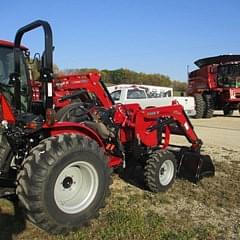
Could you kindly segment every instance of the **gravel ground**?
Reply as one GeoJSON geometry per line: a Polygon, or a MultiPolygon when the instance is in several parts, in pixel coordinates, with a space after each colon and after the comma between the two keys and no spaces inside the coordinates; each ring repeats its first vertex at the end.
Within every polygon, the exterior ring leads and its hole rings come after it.
{"type": "Polygon", "coordinates": [[[191,120],[194,125],[196,131],[199,135],[200,138],[204,141],[205,145],[212,145],[222,147],[239,148],[240,146],[240,116],[237,111],[233,113],[235,114],[231,117],[225,117],[220,113],[222,112],[216,112],[214,117],[210,119],[191,119],[191,120]]]}
{"type": "MultiPolygon", "coordinates": [[[[190,119],[199,138],[203,140],[204,146],[210,146],[227,147],[236,149],[240,147],[240,116],[238,112],[234,112],[234,115],[231,117],[224,117],[219,110],[217,111],[212,119],[190,119]]],[[[188,143],[186,139],[182,137],[178,136],[174,136],[172,139],[174,143],[179,144],[186,144],[188,143]]]]}

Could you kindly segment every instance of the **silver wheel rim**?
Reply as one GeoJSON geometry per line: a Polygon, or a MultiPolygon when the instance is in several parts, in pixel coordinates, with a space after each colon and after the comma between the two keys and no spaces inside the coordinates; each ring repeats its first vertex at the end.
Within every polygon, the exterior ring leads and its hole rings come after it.
{"type": "Polygon", "coordinates": [[[57,179],[54,188],[54,198],[57,205],[60,210],[68,214],[75,214],[80,212],[86,209],[93,201],[96,196],[99,184],[99,180],[98,175],[94,167],[90,163],[83,161],[78,161],[70,164],[62,170],[57,179]]]}
{"type": "Polygon", "coordinates": [[[165,160],[161,166],[159,172],[159,180],[161,185],[165,186],[169,184],[173,178],[174,174],[174,165],[172,161],[170,160],[165,160]]]}

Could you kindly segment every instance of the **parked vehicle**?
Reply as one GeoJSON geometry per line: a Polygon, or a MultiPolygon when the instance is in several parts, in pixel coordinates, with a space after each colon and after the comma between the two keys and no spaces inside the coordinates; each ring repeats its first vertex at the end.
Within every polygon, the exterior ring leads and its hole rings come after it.
{"type": "Polygon", "coordinates": [[[219,55],[221,56],[210,57],[197,60],[195,64],[200,68],[189,73],[188,78],[188,85],[187,92],[188,96],[194,96],[195,100],[196,108],[196,118],[212,118],[214,110],[223,110],[224,115],[228,116],[232,115],[234,110],[240,110],[240,55],[219,55]]]}
{"type": "Polygon", "coordinates": [[[137,103],[143,108],[153,106],[157,107],[162,106],[172,105],[173,102],[178,103],[182,105],[185,111],[188,116],[195,116],[196,112],[195,107],[195,102],[193,97],[179,97],[173,96],[173,88],[144,85],[136,85],[125,84],[121,85],[117,85],[109,87],[108,88],[115,103],[125,103],[123,104],[132,103],[137,103]]]}
{"type": "Polygon", "coordinates": [[[173,88],[169,87],[156,86],[152,85],[148,85],[130,84],[118,84],[120,85],[115,85],[108,87],[108,89],[111,93],[112,92],[118,88],[120,89],[136,87],[143,89],[145,89],[146,93],[147,94],[149,98],[167,97],[172,97],[173,95],[173,88]]]}

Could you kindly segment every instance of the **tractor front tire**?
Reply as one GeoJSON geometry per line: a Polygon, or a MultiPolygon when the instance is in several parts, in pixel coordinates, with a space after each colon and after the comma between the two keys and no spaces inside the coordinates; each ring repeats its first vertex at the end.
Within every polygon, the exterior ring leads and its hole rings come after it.
{"type": "Polygon", "coordinates": [[[87,112],[87,109],[84,108],[82,103],[76,102],[65,106],[59,110],[58,111],[56,115],[56,119],[61,122],[65,121],[68,122],[80,122],[87,121],[91,120],[90,116],[87,112]]]}
{"type": "Polygon", "coordinates": [[[57,136],[50,137],[42,141],[35,147],[31,151],[23,163],[23,167],[18,176],[17,195],[25,210],[27,218],[40,228],[52,234],[65,234],[87,224],[93,218],[98,217],[99,209],[105,207],[105,199],[109,194],[109,187],[111,180],[111,170],[107,164],[107,160],[102,150],[96,142],[87,137],[71,134],[65,134],[57,136]]]}
{"type": "Polygon", "coordinates": [[[203,118],[205,109],[206,109],[206,105],[203,97],[202,94],[196,94],[194,95],[195,101],[195,107],[196,113],[195,117],[196,119],[203,118]]]}
{"type": "Polygon", "coordinates": [[[153,192],[165,192],[171,187],[175,180],[176,176],[176,159],[174,154],[166,150],[158,150],[160,151],[156,151],[150,155],[146,162],[146,164],[144,170],[145,182],[147,187],[153,192]]]}
{"type": "Polygon", "coordinates": [[[203,97],[203,98],[205,102],[205,108],[203,116],[205,118],[211,118],[213,116],[214,110],[214,102],[212,96],[209,94],[205,94],[203,97]]]}

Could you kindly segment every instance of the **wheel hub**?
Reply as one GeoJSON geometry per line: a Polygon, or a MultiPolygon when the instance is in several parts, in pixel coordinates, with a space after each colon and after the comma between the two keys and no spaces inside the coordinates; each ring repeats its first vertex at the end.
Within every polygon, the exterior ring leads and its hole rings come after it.
{"type": "Polygon", "coordinates": [[[67,189],[71,187],[73,183],[73,179],[72,178],[68,176],[69,177],[67,177],[63,180],[62,184],[65,189],[67,189]]]}
{"type": "Polygon", "coordinates": [[[78,161],[70,164],[63,169],[60,173],[55,183],[54,192],[54,198],[57,205],[60,210],[66,213],[71,214],[76,214],[82,211],[88,207],[93,201],[96,196],[98,190],[99,184],[99,179],[98,174],[94,166],[89,163],[85,161],[78,161]]]}
{"type": "Polygon", "coordinates": [[[174,166],[172,161],[170,160],[166,160],[166,162],[165,160],[160,168],[159,173],[159,177],[160,183],[164,186],[168,185],[170,183],[174,176],[174,166]]]}
{"type": "Polygon", "coordinates": [[[163,166],[160,170],[160,174],[161,176],[164,175],[165,169],[163,166]]]}

